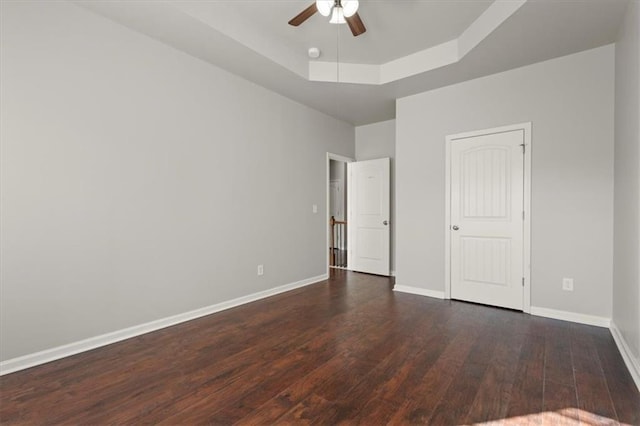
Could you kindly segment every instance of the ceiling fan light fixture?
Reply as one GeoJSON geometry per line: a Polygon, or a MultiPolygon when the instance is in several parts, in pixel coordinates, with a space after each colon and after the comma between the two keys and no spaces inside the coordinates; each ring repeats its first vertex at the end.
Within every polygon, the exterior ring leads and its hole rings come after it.
{"type": "Polygon", "coordinates": [[[334,6],[334,0],[316,0],[316,6],[319,13],[325,17],[330,15],[331,11],[334,6]]]}
{"type": "Polygon", "coordinates": [[[334,7],[330,21],[331,24],[342,24],[346,23],[342,7],[334,7]]]}
{"type": "Polygon", "coordinates": [[[348,23],[349,28],[353,36],[358,36],[366,32],[366,28],[362,20],[357,12],[359,4],[359,0],[316,0],[297,15],[287,22],[290,26],[298,27],[317,12],[325,16],[331,16],[330,23],[335,24],[343,24],[348,23]]]}
{"type": "Polygon", "coordinates": [[[359,1],[357,0],[342,0],[341,3],[343,11],[344,18],[348,18],[352,16],[357,12],[359,5],[359,1]]]}

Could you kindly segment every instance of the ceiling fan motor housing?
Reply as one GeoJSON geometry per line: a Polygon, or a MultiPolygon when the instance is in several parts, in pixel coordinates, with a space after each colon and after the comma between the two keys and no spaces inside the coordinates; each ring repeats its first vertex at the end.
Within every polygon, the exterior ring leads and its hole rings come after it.
{"type": "Polygon", "coordinates": [[[345,18],[353,16],[357,12],[359,4],[359,0],[316,0],[316,5],[318,12],[324,16],[329,16],[334,8],[338,8],[342,9],[342,13],[345,18]]]}

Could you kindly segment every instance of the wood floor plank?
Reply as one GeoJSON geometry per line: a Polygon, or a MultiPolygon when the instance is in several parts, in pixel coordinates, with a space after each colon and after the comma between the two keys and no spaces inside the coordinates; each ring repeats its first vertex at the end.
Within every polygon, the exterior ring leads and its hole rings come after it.
{"type": "Polygon", "coordinates": [[[543,406],[543,412],[552,411],[562,411],[568,409],[574,409],[578,407],[576,389],[574,385],[550,380],[546,380],[545,384],[543,406]]]}
{"type": "Polygon", "coordinates": [[[400,366],[406,362],[407,358],[412,357],[414,354],[408,351],[409,345],[408,341],[398,346],[390,345],[395,348],[390,354],[377,364],[365,374],[350,388],[345,387],[343,393],[334,395],[333,401],[339,409],[334,416],[328,419],[331,424],[336,424],[349,419],[358,417],[359,413],[370,399],[376,394],[379,387],[393,379],[400,366]],[[338,417],[342,415],[348,415],[348,418],[338,417]]]}
{"type": "MultiPolygon", "coordinates": [[[[215,413],[215,417],[226,424],[235,423],[245,417],[251,412],[256,410],[269,400],[277,396],[282,390],[282,383],[290,383],[312,371],[314,367],[327,361],[335,355],[335,349],[325,342],[316,348],[299,350],[300,355],[288,354],[285,359],[290,359],[294,362],[277,368],[273,365],[269,366],[269,375],[259,378],[259,382],[251,390],[244,389],[238,400],[215,413]]],[[[314,343],[319,342],[314,338],[314,343]]]]}
{"type": "Polygon", "coordinates": [[[351,418],[344,418],[336,424],[345,425],[355,424],[364,425],[382,425],[387,424],[398,410],[399,406],[386,400],[377,398],[372,398],[365,404],[361,408],[356,415],[351,418]]]}
{"type": "Polygon", "coordinates": [[[392,279],[336,270],[326,281],[23,371],[0,377],[0,424],[225,424],[256,425],[287,424],[454,424],[501,421],[506,418],[529,424],[575,424],[579,422],[640,424],[640,397],[608,330],[542,318],[497,308],[392,292],[392,279]]]}
{"type": "Polygon", "coordinates": [[[522,347],[525,335],[512,335],[507,339],[497,341],[493,357],[490,361],[487,369],[478,389],[466,419],[465,423],[479,423],[504,418],[507,412],[522,347]]]}
{"type": "Polygon", "coordinates": [[[355,366],[356,360],[341,353],[318,367],[307,375],[295,381],[284,390],[261,406],[237,422],[240,425],[254,425],[273,424],[294,407],[299,404],[312,395],[315,389],[330,388],[339,388],[344,371],[351,371],[355,366]]]}
{"type": "Polygon", "coordinates": [[[453,376],[453,383],[449,387],[431,416],[428,421],[430,424],[459,424],[464,423],[468,416],[470,410],[479,392],[483,379],[491,361],[495,360],[494,355],[496,348],[493,340],[478,338],[470,349],[470,353],[459,370],[450,372],[453,376]]]}
{"type": "Polygon", "coordinates": [[[602,333],[598,333],[594,340],[604,373],[605,378],[618,419],[622,424],[635,425],[640,425],[640,393],[637,392],[636,386],[630,373],[626,368],[621,355],[618,351],[612,336],[607,329],[602,333]]]}
{"type": "Polygon", "coordinates": [[[443,396],[453,381],[455,374],[462,365],[469,354],[478,336],[468,329],[461,329],[448,343],[446,348],[428,370],[423,378],[416,385],[409,400],[405,402],[394,416],[390,419],[390,424],[400,425],[405,424],[424,424],[428,422],[443,396]]]}
{"type": "Polygon", "coordinates": [[[578,407],[582,412],[580,416],[585,423],[595,420],[599,423],[617,423],[618,419],[613,403],[595,342],[585,326],[571,326],[572,331],[571,338],[571,348],[574,365],[575,383],[577,393],[578,407]]]}
{"type": "Polygon", "coordinates": [[[553,327],[545,337],[545,369],[544,373],[545,377],[553,377],[555,382],[571,386],[575,386],[572,355],[571,334],[569,327],[553,327]]]}
{"type": "Polygon", "coordinates": [[[431,339],[425,340],[425,346],[420,348],[419,352],[415,354],[412,358],[408,358],[398,369],[392,378],[379,386],[373,398],[377,399],[381,399],[392,402],[396,405],[400,405],[414,396],[415,389],[422,383],[427,372],[440,357],[446,348],[449,341],[444,333],[435,333],[431,335],[431,339]]]}
{"type": "Polygon", "coordinates": [[[578,408],[583,412],[580,416],[581,420],[588,424],[596,419],[597,423],[608,424],[617,424],[617,416],[608,392],[606,381],[601,374],[592,374],[588,372],[580,371],[576,371],[576,386],[578,398],[578,408]]]}
{"type": "Polygon", "coordinates": [[[542,412],[543,407],[544,365],[544,359],[545,337],[536,334],[528,337],[523,344],[509,403],[506,416],[508,418],[525,416],[542,412]]]}
{"type": "Polygon", "coordinates": [[[317,395],[313,394],[295,406],[279,419],[277,424],[282,425],[301,425],[324,424],[328,424],[325,418],[335,415],[337,408],[335,404],[317,395]]]}

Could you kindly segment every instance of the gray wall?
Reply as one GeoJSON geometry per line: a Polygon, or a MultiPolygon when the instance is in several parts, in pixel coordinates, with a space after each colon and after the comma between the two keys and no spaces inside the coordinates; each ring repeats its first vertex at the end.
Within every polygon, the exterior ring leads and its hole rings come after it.
{"type": "Polygon", "coordinates": [[[396,263],[395,259],[396,245],[395,216],[395,136],[396,129],[395,120],[385,121],[356,127],[355,132],[355,153],[357,161],[362,161],[389,157],[391,163],[390,172],[391,188],[390,192],[391,212],[391,224],[390,233],[391,243],[390,247],[391,253],[391,262],[390,269],[394,273],[396,263]]]}
{"type": "Polygon", "coordinates": [[[354,128],[70,4],[61,2],[3,2],[1,28],[1,228],[0,360],[6,360],[326,273],[326,195],[326,151],[354,157],[354,128]],[[256,264],[264,264],[265,276],[256,277],[256,264]],[[318,204],[318,214],[312,214],[312,204],[318,204]],[[283,237],[287,243],[273,247],[283,237]]]}
{"type": "Polygon", "coordinates": [[[532,121],[532,306],[611,318],[613,237],[613,140],[614,46],[600,48],[474,80],[398,100],[396,121],[397,283],[401,285],[444,291],[445,187],[445,135],[532,121]],[[561,291],[562,277],[575,278],[575,292],[561,291]]]}
{"type": "Polygon", "coordinates": [[[617,326],[635,357],[636,365],[640,365],[640,180],[640,133],[639,129],[640,115],[639,53],[640,49],[639,35],[640,17],[640,4],[636,1],[630,3],[628,12],[615,49],[616,64],[615,85],[615,175],[614,268],[613,301],[613,322],[617,326]]]}

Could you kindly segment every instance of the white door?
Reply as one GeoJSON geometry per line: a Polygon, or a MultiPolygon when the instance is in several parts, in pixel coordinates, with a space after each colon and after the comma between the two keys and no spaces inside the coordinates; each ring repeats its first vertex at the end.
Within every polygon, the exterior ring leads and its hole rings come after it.
{"type": "Polygon", "coordinates": [[[389,276],[390,259],[390,158],[373,160],[348,163],[348,204],[347,209],[349,217],[347,222],[349,238],[348,259],[347,263],[349,269],[356,271],[389,276]]]}
{"type": "Polygon", "coordinates": [[[524,129],[509,131],[450,140],[450,250],[451,298],[521,310],[523,309],[524,281],[524,152],[524,129]]]}

